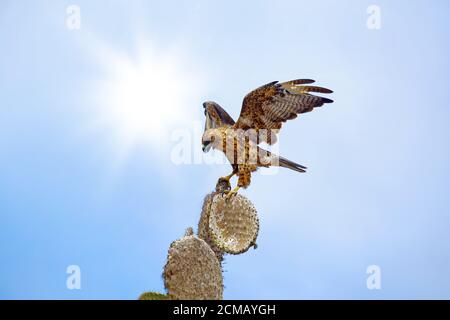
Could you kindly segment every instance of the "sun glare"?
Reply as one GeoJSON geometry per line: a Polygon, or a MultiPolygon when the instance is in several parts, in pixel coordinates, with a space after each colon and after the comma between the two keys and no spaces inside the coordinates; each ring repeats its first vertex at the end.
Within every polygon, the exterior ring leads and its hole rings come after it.
{"type": "Polygon", "coordinates": [[[193,110],[198,107],[196,102],[201,94],[199,80],[195,72],[189,69],[189,65],[185,62],[179,54],[167,53],[161,53],[139,45],[137,50],[131,54],[125,55],[109,50],[105,53],[109,56],[101,62],[105,68],[105,77],[99,81],[95,91],[97,96],[96,102],[99,107],[99,121],[116,132],[123,144],[129,147],[138,143],[154,143],[169,142],[170,132],[187,121],[192,121],[193,110]]]}

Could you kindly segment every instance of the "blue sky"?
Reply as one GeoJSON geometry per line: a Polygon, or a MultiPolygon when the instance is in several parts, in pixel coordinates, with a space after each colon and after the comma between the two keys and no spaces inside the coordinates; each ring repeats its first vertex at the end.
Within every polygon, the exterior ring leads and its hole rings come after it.
{"type": "Polygon", "coordinates": [[[0,15],[0,299],[134,299],[147,290],[163,291],[162,270],[170,242],[182,236],[186,227],[197,225],[203,196],[213,188],[217,178],[229,172],[228,165],[175,164],[170,154],[174,147],[173,132],[179,130],[190,133],[194,150],[200,150],[200,141],[192,128],[203,122],[202,101],[215,100],[237,118],[244,94],[269,81],[302,78],[316,79],[318,84],[333,89],[335,103],[303,116],[283,126],[279,148],[282,155],[309,167],[305,175],[281,169],[277,174],[255,173],[251,187],[242,192],[256,204],[261,224],[257,250],[225,258],[225,299],[339,299],[450,298],[450,201],[448,197],[450,170],[449,20],[450,2],[440,1],[177,1],[2,1],[0,15]],[[378,264],[382,274],[380,291],[366,289],[366,267],[378,264]],[[81,267],[81,290],[70,290],[66,286],[66,267],[75,264],[81,267]],[[66,8],[73,3],[81,8],[81,30],[68,30],[66,8]],[[368,30],[366,8],[374,4],[381,8],[381,30],[368,30]]]}

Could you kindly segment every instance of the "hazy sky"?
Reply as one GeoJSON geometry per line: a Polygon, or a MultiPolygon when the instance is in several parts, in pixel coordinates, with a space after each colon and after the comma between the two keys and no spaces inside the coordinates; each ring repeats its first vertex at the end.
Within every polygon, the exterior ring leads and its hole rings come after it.
{"type": "Polygon", "coordinates": [[[242,255],[225,257],[225,299],[396,298],[450,298],[450,165],[450,94],[448,89],[450,77],[450,1],[94,1],[5,1],[0,8],[0,298],[135,299],[145,290],[163,291],[162,271],[170,243],[183,235],[185,228],[197,225],[203,198],[214,187],[217,177],[230,173],[229,165],[207,164],[177,164],[172,154],[180,136],[191,141],[192,160],[201,149],[199,133],[204,121],[202,101],[215,100],[237,118],[244,94],[269,81],[311,78],[334,91],[334,103],[287,123],[281,132],[279,148],[281,155],[309,167],[306,175],[287,170],[254,173],[251,187],[242,192],[256,205],[261,224],[257,248],[242,255]],[[376,264],[381,270],[381,290],[368,290],[366,267],[376,264]],[[81,271],[81,290],[66,288],[67,266],[78,265],[81,271]],[[377,5],[381,12],[380,29],[370,29],[368,6],[377,5]],[[80,30],[74,20],[69,5],[80,9],[80,30]]]}

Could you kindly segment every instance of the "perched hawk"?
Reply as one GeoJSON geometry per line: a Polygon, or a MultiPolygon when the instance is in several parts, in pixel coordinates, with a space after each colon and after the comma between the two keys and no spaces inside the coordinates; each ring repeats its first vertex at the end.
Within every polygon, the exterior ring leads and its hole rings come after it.
{"type": "Polygon", "coordinates": [[[208,152],[212,148],[224,152],[233,169],[231,175],[220,178],[229,181],[233,175],[238,175],[237,187],[228,193],[228,197],[237,192],[240,187],[246,188],[250,184],[251,173],[259,167],[268,167],[274,165],[291,169],[300,172],[305,172],[305,167],[258,147],[258,143],[265,142],[272,146],[276,141],[276,135],[281,128],[283,123],[288,120],[296,118],[298,114],[309,112],[325,103],[333,103],[330,99],[310,94],[310,92],[315,92],[327,94],[333,92],[329,89],[310,85],[315,80],[300,79],[281,83],[275,81],[262,86],[245,95],[239,119],[235,122],[228,113],[215,102],[207,102],[203,103],[206,119],[205,129],[202,139],[202,147],[204,152],[208,152]]]}

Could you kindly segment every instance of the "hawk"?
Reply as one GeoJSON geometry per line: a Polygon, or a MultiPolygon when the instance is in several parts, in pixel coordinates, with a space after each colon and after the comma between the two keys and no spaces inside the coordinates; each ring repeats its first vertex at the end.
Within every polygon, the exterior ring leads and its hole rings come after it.
{"type": "Polygon", "coordinates": [[[314,92],[328,94],[334,92],[326,88],[310,85],[315,80],[305,79],[299,79],[281,83],[274,81],[264,85],[248,93],[244,98],[239,118],[236,123],[224,109],[215,102],[209,101],[203,103],[204,111],[206,118],[205,130],[202,137],[202,150],[207,153],[211,148],[222,151],[232,166],[232,173],[219,179],[228,181],[236,174],[238,178],[237,186],[227,195],[228,199],[232,195],[237,193],[239,189],[249,187],[251,180],[251,173],[255,171],[260,167],[278,166],[283,167],[299,172],[305,172],[306,167],[274,154],[259,147],[261,141],[271,145],[277,141],[277,135],[284,122],[296,118],[298,114],[309,112],[315,108],[334,101],[327,98],[310,94],[314,92]]]}

